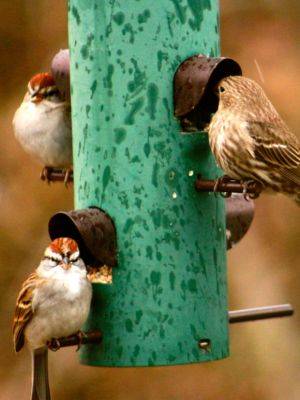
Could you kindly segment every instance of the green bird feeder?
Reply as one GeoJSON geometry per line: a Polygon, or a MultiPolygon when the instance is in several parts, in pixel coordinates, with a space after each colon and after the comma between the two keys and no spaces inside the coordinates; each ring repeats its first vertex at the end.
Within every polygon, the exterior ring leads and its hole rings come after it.
{"type": "Polygon", "coordinates": [[[179,66],[186,58],[199,53],[213,57],[219,56],[218,0],[128,0],[124,1],[104,0],[69,0],[69,36],[71,56],[71,86],[74,166],[75,206],[79,209],[95,206],[105,211],[114,221],[117,234],[118,264],[113,270],[113,281],[112,285],[94,284],[91,312],[85,328],[89,330],[98,329],[103,332],[103,342],[99,345],[86,345],[81,351],[81,363],[95,366],[152,366],[185,364],[220,359],[228,356],[228,326],[224,200],[212,194],[195,192],[194,184],[198,171],[211,180],[220,175],[210,151],[206,134],[199,132],[192,134],[182,134],[179,122],[174,116],[173,93],[173,77],[179,66]]]}

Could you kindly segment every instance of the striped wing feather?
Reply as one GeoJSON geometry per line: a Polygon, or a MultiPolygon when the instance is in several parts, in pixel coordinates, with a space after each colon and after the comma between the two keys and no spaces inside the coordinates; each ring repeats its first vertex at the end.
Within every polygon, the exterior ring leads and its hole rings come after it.
{"type": "Polygon", "coordinates": [[[279,126],[270,123],[262,122],[255,122],[251,121],[248,122],[249,132],[254,141],[254,151],[256,159],[264,162],[272,167],[276,168],[288,179],[300,185],[300,145],[297,139],[282,122],[279,126]]]}
{"type": "Polygon", "coordinates": [[[34,290],[36,286],[37,280],[41,280],[37,276],[36,272],[33,272],[23,284],[17,300],[15,311],[13,326],[13,331],[14,347],[16,352],[20,351],[24,344],[24,330],[31,319],[33,315],[32,301],[34,290]]]}

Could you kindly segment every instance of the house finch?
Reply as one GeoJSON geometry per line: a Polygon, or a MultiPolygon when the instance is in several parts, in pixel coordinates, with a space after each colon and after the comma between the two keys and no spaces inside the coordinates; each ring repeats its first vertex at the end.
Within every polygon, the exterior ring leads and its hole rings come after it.
{"type": "Polygon", "coordinates": [[[240,180],[244,182],[255,181],[260,183],[263,189],[279,192],[290,195],[300,204],[300,144],[296,137],[292,134],[271,103],[260,86],[256,82],[241,76],[230,76],[221,80],[216,87],[219,98],[219,104],[218,109],[214,115],[208,128],[209,140],[212,151],[219,165],[230,178],[240,180]]]}

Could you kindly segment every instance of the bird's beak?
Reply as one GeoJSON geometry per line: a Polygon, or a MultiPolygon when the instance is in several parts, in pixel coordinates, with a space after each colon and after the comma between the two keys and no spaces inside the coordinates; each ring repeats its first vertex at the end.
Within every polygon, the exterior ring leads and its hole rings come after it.
{"type": "Polygon", "coordinates": [[[72,264],[66,263],[63,262],[61,265],[61,267],[65,270],[66,270],[70,269],[71,265],[72,264]]]}
{"type": "Polygon", "coordinates": [[[69,262],[69,261],[68,257],[64,257],[62,261],[61,265],[64,270],[66,270],[70,269],[71,265],[69,262]]]}

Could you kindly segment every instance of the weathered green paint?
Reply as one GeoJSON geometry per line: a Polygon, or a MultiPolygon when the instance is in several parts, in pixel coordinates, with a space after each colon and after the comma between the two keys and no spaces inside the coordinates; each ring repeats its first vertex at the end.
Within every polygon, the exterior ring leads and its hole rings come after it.
{"type": "Polygon", "coordinates": [[[173,76],[176,69],[185,58],[196,53],[219,55],[218,4],[213,0],[125,0],[70,0],[69,13],[72,89],[72,111],[74,142],[75,202],[78,209],[96,204],[107,211],[115,221],[118,235],[119,265],[114,271],[113,286],[94,285],[94,296],[87,329],[97,328],[103,330],[104,338],[102,346],[86,346],[81,352],[81,361],[89,365],[120,366],[165,365],[197,362],[222,358],[228,355],[224,210],[223,200],[213,195],[196,193],[194,189],[195,173],[201,171],[206,177],[215,178],[218,172],[204,134],[182,135],[177,121],[173,116],[173,76]],[[208,352],[199,349],[197,341],[202,338],[210,338],[212,349],[208,352]]]}

